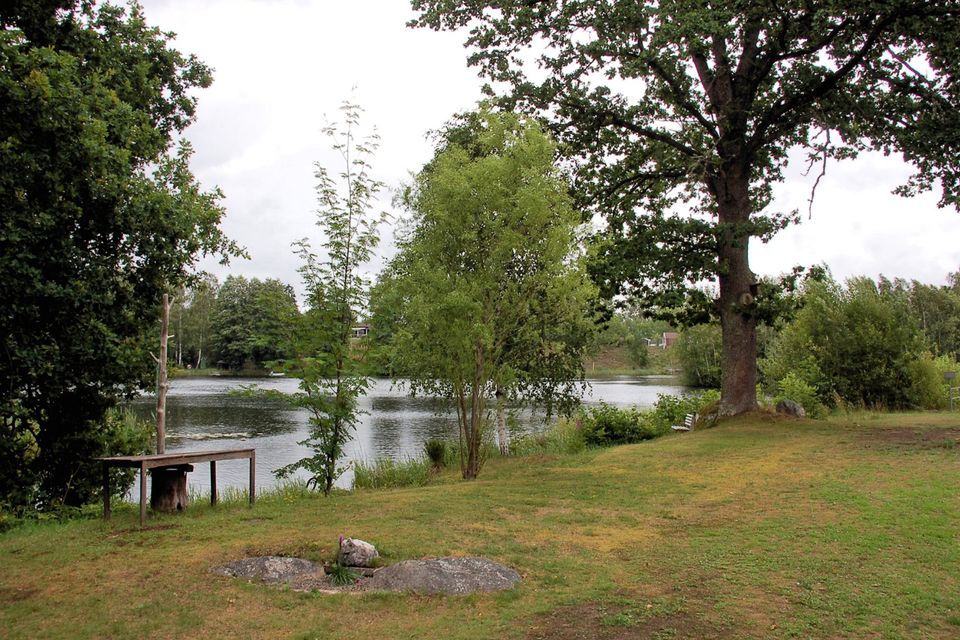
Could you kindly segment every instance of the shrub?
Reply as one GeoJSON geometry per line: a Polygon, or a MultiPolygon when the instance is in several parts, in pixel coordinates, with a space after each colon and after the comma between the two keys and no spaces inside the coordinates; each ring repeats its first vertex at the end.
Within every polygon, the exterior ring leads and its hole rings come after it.
{"type": "Polygon", "coordinates": [[[807,416],[813,418],[823,418],[826,413],[826,408],[820,401],[815,388],[804,380],[796,372],[790,371],[783,379],[778,382],[778,392],[774,399],[775,404],[786,399],[799,403],[803,408],[807,416]]]}
{"type": "Polygon", "coordinates": [[[640,411],[635,408],[624,409],[602,403],[585,411],[579,417],[583,439],[586,445],[601,446],[634,443],[658,437],[670,429],[668,424],[665,428],[656,422],[652,413],[648,411],[640,411]]]}
{"type": "Polygon", "coordinates": [[[936,373],[928,356],[926,339],[910,310],[905,297],[888,288],[880,288],[868,278],[849,279],[844,287],[832,281],[809,283],[803,297],[804,304],[792,322],[783,329],[761,364],[767,389],[782,394],[779,384],[786,380],[795,392],[804,390],[796,385],[798,379],[813,388],[820,402],[833,406],[846,405],[897,409],[938,405],[936,373]],[[789,373],[795,374],[793,379],[786,379],[789,373]]]}
{"type": "Polygon", "coordinates": [[[376,489],[424,486],[429,482],[431,475],[431,464],[423,459],[412,459],[397,461],[387,458],[379,458],[372,462],[358,461],[354,462],[354,489],[376,489]]]}
{"type": "MultiPolygon", "coordinates": [[[[460,467],[461,463],[461,447],[459,441],[454,440],[450,441],[446,441],[446,446],[444,454],[443,463],[443,467],[460,467]]],[[[481,441],[478,454],[480,459],[480,467],[486,460],[501,456],[498,445],[489,437],[484,437],[481,441]]]]}
{"type": "Polygon", "coordinates": [[[332,584],[340,586],[344,586],[356,583],[360,576],[360,574],[349,568],[338,563],[336,563],[325,569],[329,577],[332,584]]]}
{"type": "Polygon", "coordinates": [[[447,450],[447,445],[446,441],[436,438],[431,438],[424,442],[424,452],[434,469],[438,470],[446,466],[447,450]]]}
{"type": "Polygon", "coordinates": [[[947,406],[949,389],[945,383],[942,371],[938,367],[936,362],[927,353],[907,364],[910,385],[907,396],[909,402],[915,406],[927,409],[942,409],[947,406]]]}
{"type": "MultiPolygon", "coordinates": [[[[110,409],[105,416],[102,440],[108,456],[131,455],[151,454],[154,440],[155,426],[137,416],[135,412],[128,407],[110,409]]],[[[135,469],[111,469],[111,493],[113,498],[121,498],[126,495],[135,480],[135,469]]]]}
{"type": "Polygon", "coordinates": [[[669,431],[671,426],[682,424],[687,414],[701,414],[707,406],[718,403],[720,398],[719,390],[711,389],[703,392],[679,396],[658,394],[658,400],[651,412],[651,420],[654,430],[660,435],[669,431]]]}
{"type": "Polygon", "coordinates": [[[585,444],[597,446],[632,443],[640,440],[640,416],[636,409],[623,409],[605,403],[589,408],[580,417],[585,444]]]}

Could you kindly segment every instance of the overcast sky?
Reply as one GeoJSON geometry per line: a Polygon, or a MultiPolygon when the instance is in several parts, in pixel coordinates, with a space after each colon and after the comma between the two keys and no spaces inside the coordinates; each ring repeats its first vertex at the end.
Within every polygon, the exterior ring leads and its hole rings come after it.
{"type": "MultiPolygon", "coordinates": [[[[193,171],[206,188],[221,187],[227,213],[222,226],[229,236],[247,248],[253,259],[235,261],[227,270],[211,262],[203,265],[222,279],[229,273],[261,278],[274,277],[300,288],[291,242],[309,236],[318,246],[320,237],[315,226],[314,162],[320,161],[334,172],[341,168],[321,131],[328,120],[337,120],[340,104],[348,98],[364,106],[364,124],[377,127],[382,143],[375,160],[376,175],[394,190],[429,159],[433,149],[425,133],[439,127],[455,113],[472,108],[480,97],[481,81],[467,64],[462,35],[405,28],[413,13],[405,0],[142,0],[148,23],[177,34],[176,48],[196,55],[214,69],[214,86],[200,92],[197,120],[186,133],[194,145],[193,171]]],[[[960,212],[936,208],[936,193],[908,200],[890,194],[911,173],[901,159],[877,154],[830,166],[819,186],[811,220],[805,215],[813,177],[803,177],[799,166],[792,168],[788,181],[777,187],[776,210],[803,210],[803,222],[782,232],[766,246],[754,240],[750,262],[756,273],[774,275],[798,265],[827,264],[838,279],[857,275],[899,277],[943,285],[948,272],[960,270],[960,212]]],[[[385,229],[381,255],[391,255],[390,230],[385,229]]]]}

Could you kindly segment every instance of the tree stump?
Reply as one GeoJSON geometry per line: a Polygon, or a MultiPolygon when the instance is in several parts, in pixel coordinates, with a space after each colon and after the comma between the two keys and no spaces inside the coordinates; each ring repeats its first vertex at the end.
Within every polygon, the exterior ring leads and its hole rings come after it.
{"type": "Polygon", "coordinates": [[[152,510],[171,513],[185,510],[188,503],[187,480],[187,473],[193,470],[193,465],[184,465],[156,468],[151,470],[151,497],[150,504],[152,510]]]}

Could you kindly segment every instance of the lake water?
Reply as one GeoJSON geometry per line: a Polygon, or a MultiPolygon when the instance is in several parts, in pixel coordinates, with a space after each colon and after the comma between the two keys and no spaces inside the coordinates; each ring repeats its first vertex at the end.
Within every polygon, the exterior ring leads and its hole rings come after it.
{"type": "MultiPolygon", "coordinates": [[[[266,489],[276,484],[275,470],[309,455],[311,450],[297,444],[308,436],[307,412],[291,408],[279,400],[231,395],[231,391],[247,384],[288,393],[297,391],[297,380],[286,378],[245,378],[209,377],[172,379],[167,398],[166,453],[237,448],[256,448],[257,489],[266,489]]],[[[402,459],[421,455],[424,440],[435,437],[453,439],[457,437],[456,414],[436,399],[410,397],[403,389],[395,387],[387,380],[376,380],[359,405],[366,412],[346,450],[346,460],[385,458],[402,459]]],[[[679,394],[685,391],[671,377],[593,379],[583,399],[588,405],[603,402],[614,405],[648,407],[656,402],[658,394],[679,394]]],[[[248,480],[247,460],[217,462],[218,489],[233,486],[246,489],[248,480]]],[[[209,493],[209,467],[204,463],[187,476],[191,490],[209,493]]],[[[154,421],[156,396],[144,396],[132,402],[133,409],[145,419],[154,421]]],[[[543,420],[521,413],[518,427],[526,433],[544,428],[543,420]]],[[[351,487],[353,474],[348,470],[338,481],[338,486],[351,487]]],[[[138,495],[136,485],[131,495],[138,495]]]]}

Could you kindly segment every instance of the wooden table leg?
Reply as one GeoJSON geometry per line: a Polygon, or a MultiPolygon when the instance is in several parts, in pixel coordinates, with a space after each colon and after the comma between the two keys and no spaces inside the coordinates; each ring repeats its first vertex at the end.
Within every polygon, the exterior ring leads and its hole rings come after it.
{"type": "Polygon", "coordinates": [[[218,500],[217,488],[216,471],[216,461],[210,461],[210,469],[211,491],[211,505],[214,506],[217,504],[218,500]]]}
{"type": "Polygon", "coordinates": [[[146,514],[147,484],[146,486],[146,469],[145,464],[141,462],[140,467],[140,524],[141,528],[145,526],[146,514]]]}
{"type": "Polygon", "coordinates": [[[103,466],[103,501],[104,519],[109,520],[111,516],[110,501],[110,476],[109,467],[104,461],[103,466]]]}
{"type": "Polygon", "coordinates": [[[255,450],[251,454],[249,465],[249,503],[252,507],[255,503],[256,491],[255,468],[255,450]]]}

